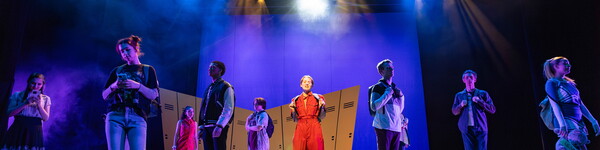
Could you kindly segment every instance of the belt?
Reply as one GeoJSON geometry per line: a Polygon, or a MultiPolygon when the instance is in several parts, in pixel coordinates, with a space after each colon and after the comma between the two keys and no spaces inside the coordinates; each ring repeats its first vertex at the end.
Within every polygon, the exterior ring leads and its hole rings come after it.
{"type": "Polygon", "coordinates": [[[204,120],[204,125],[207,125],[214,124],[212,125],[216,124],[218,120],[204,120]]]}
{"type": "Polygon", "coordinates": [[[318,117],[316,116],[299,116],[298,119],[315,119],[318,117]]]}

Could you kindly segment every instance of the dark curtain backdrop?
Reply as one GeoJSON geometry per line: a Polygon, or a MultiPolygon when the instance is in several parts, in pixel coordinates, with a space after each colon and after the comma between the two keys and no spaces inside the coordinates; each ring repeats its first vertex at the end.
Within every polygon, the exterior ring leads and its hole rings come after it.
{"type": "MultiPolygon", "coordinates": [[[[595,117],[600,120],[600,60],[600,2],[594,0],[572,1],[550,0],[448,0],[444,1],[428,0],[417,0],[415,4],[427,118],[430,149],[462,149],[462,141],[456,124],[458,117],[452,115],[450,111],[454,94],[465,88],[459,77],[465,69],[474,69],[479,75],[476,87],[489,91],[497,108],[496,114],[488,115],[489,129],[489,149],[554,149],[555,136],[539,123],[537,105],[545,95],[543,88],[545,81],[541,73],[543,60],[556,56],[565,56],[570,59],[573,66],[570,76],[576,80],[582,99],[595,117]]],[[[55,134],[55,138],[47,139],[49,149],[65,149],[64,145],[72,145],[66,149],[105,149],[106,145],[101,117],[105,110],[100,94],[109,71],[122,62],[114,50],[115,40],[136,33],[144,38],[142,49],[146,54],[141,61],[157,68],[161,87],[193,95],[196,91],[197,70],[202,24],[191,20],[204,17],[197,1],[181,1],[147,2],[103,0],[94,2],[67,0],[63,1],[0,1],[0,17],[2,32],[0,63],[0,108],[5,108],[6,98],[13,91],[24,89],[24,79],[31,72],[46,73],[49,84],[48,94],[53,97],[53,116],[44,126],[49,135],[55,134]],[[74,91],[67,95],[58,93],[66,89],[74,91]]],[[[587,149],[600,149],[600,137],[589,136],[592,142],[587,149]]],[[[0,127],[6,127],[6,117],[1,112],[0,127]]]]}
{"type": "MultiPolygon", "coordinates": [[[[111,70],[115,67],[124,63],[115,50],[116,40],[134,34],[143,37],[141,49],[146,54],[141,57],[141,62],[156,67],[160,87],[188,94],[195,95],[201,31],[200,23],[191,18],[201,18],[201,12],[194,7],[197,3],[189,1],[163,1],[141,2],[129,0],[78,1],[74,0],[52,1],[2,1],[2,28],[4,32],[1,57],[0,93],[2,105],[6,103],[7,94],[24,89],[27,76],[33,72],[44,73],[47,83],[45,93],[52,98],[51,116],[44,124],[45,145],[47,149],[106,149],[106,141],[102,116],[106,111],[106,103],[102,100],[101,92],[111,70]]],[[[162,133],[160,117],[148,119],[148,149],[162,149],[162,133]]],[[[0,127],[7,128],[4,116],[0,127]]],[[[170,141],[173,137],[167,137],[170,141]]]]}
{"type": "MultiPolygon", "coordinates": [[[[502,1],[490,0],[457,0],[441,1],[424,0],[416,3],[420,13],[417,18],[423,75],[424,88],[428,118],[430,145],[431,149],[463,149],[462,139],[457,126],[458,116],[453,116],[450,110],[453,102],[454,94],[464,89],[464,85],[461,80],[461,75],[464,70],[471,69],[477,72],[479,76],[476,87],[489,92],[497,109],[496,114],[488,115],[488,149],[553,149],[557,137],[542,125],[539,119],[537,105],[545,96],[544,86],[545,80],[542,74],[542,65],[545,60],[555,56],[565,56],[570,59],[573,66],[570,76],[576,79],[584,102],[596,118],[600,117],[600,90],[600,74],[597,59],[600,55],[600,36],[598,27],[600,27],[599,2],[593,1],[573,2],[569,1],[515,0],[502,1]]],[[[600,149],[600,137],[588,136],[593,143],[588,145],[588,149],[600,149]]],[[[588,128],[593,135],[593,130],[588,124],[588,128]]]]}
{"type": "MultiPolygon", "coordinates": [[[[573,66],[569,75],[571,78],[575,79],[583,101],[592,114],[596,119],[600,119],[600,61],[597,60],[600,58],[600,1],[587,0],[574,2],[567,1],[553,0],[546,1],[536,0],[534,1],[527,1],[523,10],[524,22],[524,28],[527,34],[527,43],[529,43],[531,58],[530,58],[532,69],[535,73],[534,87],[538,103],[545,95],[543,85],[545,81],[541,74],[542,70],[542,64],[545,60],[555,56],[564,56],[568,58],[573,66]]],[[[557,140],[556,135],[548,130],[542,130],[541,134],[544,140],[544,145],[546,149],[553,149],[554,143],[557,140]]],[[[588,145],[588,149],[600,149],[600,137],[595,137],[590,135],[591,144],[588,145]]],[[[589,134],[594,134],[593,129],[585,118],[589,134]]]]}
{"type": "MultiPolygon", "coordinates": [[[[0,15],[0,22],[7,22],[12,21],[12,23],[4,23],[0,25],[0,30],[2,34],[2,40],[0,40],[0,65],[0,110],[5,110],[7,106],[7,101],[11,94],[13,86],[16,62],[16,58],[19,54],[22,40],[22,32],[25,30],[20,26],[24,26],[26,22],[26,18],[21,18],[20,15],[26,13],[26,7],[12,7],[17,2],[9,1],[0,1],[0,13],[5,15],[0,15]],[[17,36],[12,35],[21,35],[21,37],[17,36]]],[[[8,120],[6,111],[0,111],[0,129],[6,129],[8,120]]],[[[0,130],[0,140],[2,140],[6,130],[0,130]]]]}

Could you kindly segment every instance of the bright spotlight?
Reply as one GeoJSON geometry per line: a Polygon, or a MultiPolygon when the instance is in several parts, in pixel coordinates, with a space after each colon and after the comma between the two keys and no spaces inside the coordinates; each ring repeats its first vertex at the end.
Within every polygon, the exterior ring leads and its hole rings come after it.
{"type": "Polygon", "coordinates": [[[320,19],[326,16],[329,8],[329,4],[328,0],[296,0],[296,5],[298,13],[303,20],[306,21],[312,21],[320,19]]]}

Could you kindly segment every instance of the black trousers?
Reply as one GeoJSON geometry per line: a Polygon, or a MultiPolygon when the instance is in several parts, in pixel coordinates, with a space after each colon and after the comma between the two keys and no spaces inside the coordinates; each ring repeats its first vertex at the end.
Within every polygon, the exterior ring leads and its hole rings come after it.
{"type": "Polygon", "coordinates": [[[204,128],[204,132],[202,136],[204,146],[204,150],[225,150],[227,145],[227,140],[228,130],[229,126],[225,126],[222,130],[222,131],[219,137],[217,138],[213,138],[212,135],[213,130],[214,132],[215,127],[208,127],[204,128]]]}

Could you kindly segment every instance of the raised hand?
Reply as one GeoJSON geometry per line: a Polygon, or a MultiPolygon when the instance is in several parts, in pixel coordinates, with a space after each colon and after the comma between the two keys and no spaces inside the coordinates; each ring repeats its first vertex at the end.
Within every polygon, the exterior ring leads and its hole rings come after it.
{"type": "Polygon", "coordinates": [[[484,100],[480,100],[482,99],[477,96],[475,96],[472,98],[473,102],[478,103],[484,102],[482,101],[484,100]]]}
{"type": "Polygon", "coordinates": [[[32,96],[34,97],[30,97],[26,100],[28,100],[28,105],[35,106],[39,104],[41,99],[40,98],[39,96],[32,96]]]}
{"type": "Polygon", "coordinates": [[[394,91],[392,87],[390,86],[391,87],[387,87],[385,91],[388,92],[389,92],[390,95],[393,95],[394,93],[394,91]]]}
{"type": "Polygon", "coordinates": [[[294,110],[296,107],[296,106],[293,100],[292,101],[289,105],[290,109],[294,110]]]}
{"type": "Polygon", "coordinates": [[[461,107],[465,107],[467,105],[467,101],[466,100],[462,100],[460,104],[461,107]]]}
{"type": "Polygon", "coordinates": [[[324,100],[319,100],[319,107],[325,106],[325,104],[326,104],[324,100]]]}

